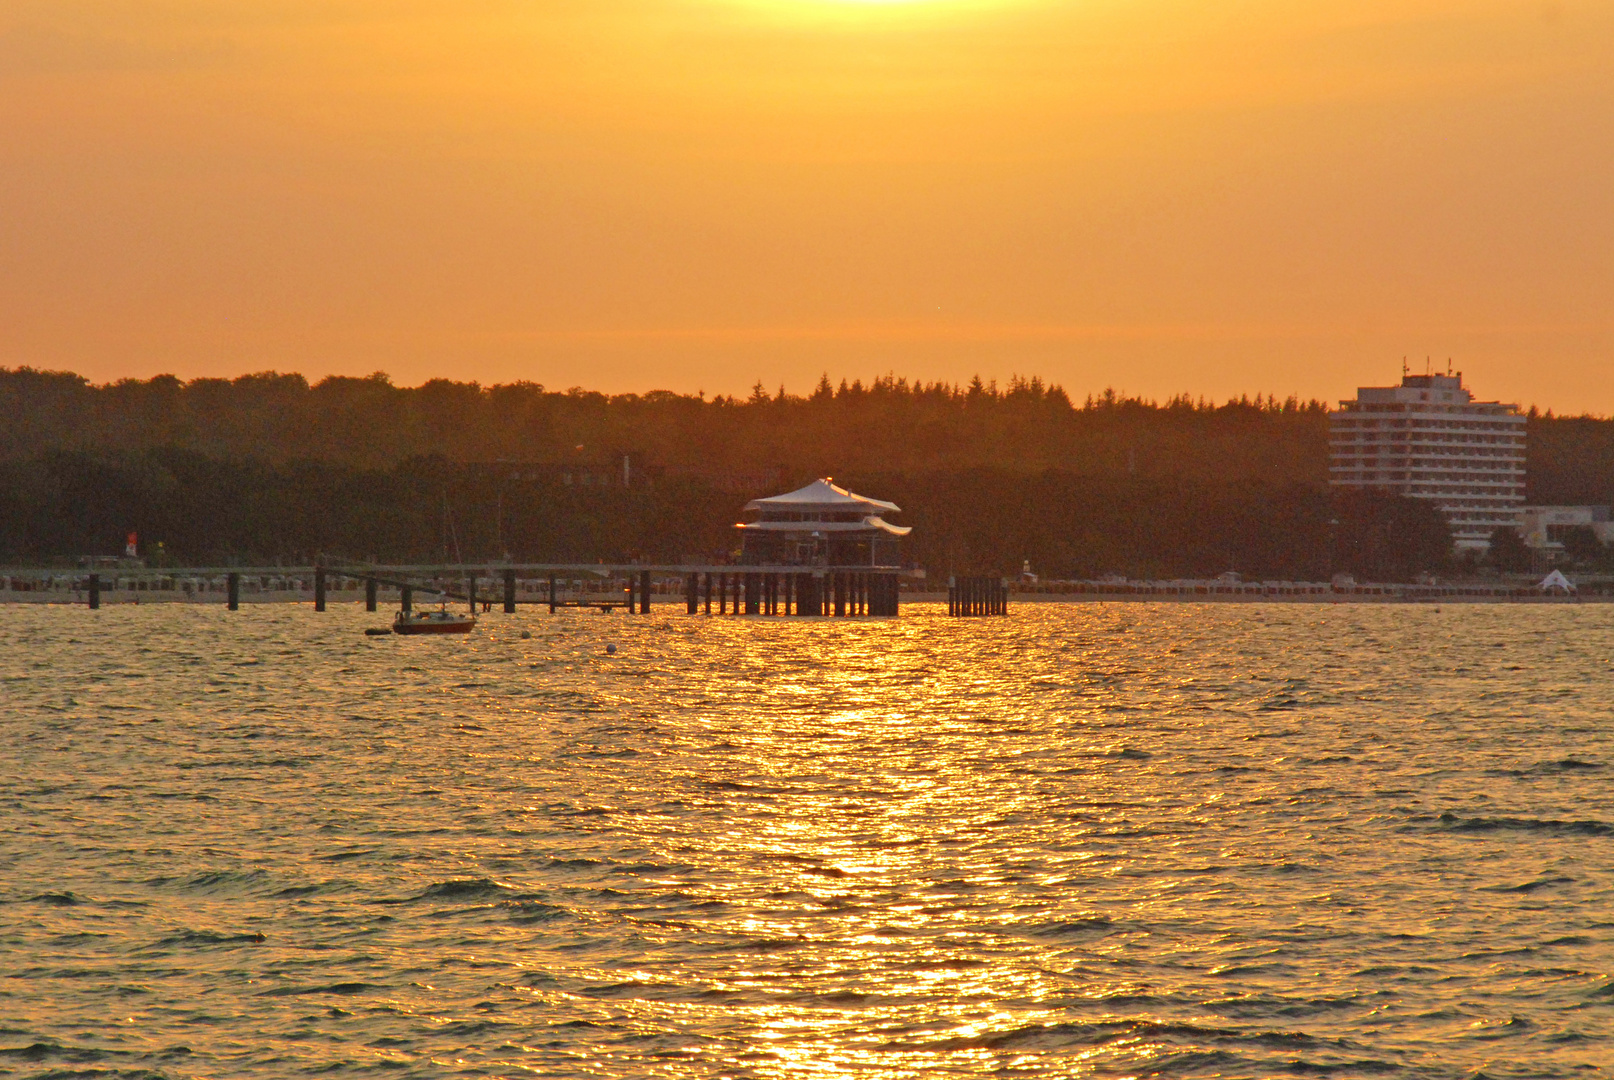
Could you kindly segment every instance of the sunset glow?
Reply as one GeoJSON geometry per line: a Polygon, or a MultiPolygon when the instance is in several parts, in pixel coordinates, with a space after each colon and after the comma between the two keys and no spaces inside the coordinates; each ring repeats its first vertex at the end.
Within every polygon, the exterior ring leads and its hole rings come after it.
{"type": "Polygon", "coordinates": [[[1451,357],[1503,399],[1614,411],[1606,296],[1614,285],[1614,218],[1606,192],[1614,12],[1601,5],[1510,0],[1211,5],[1175,0],[679,0],[387,5],[380,2],[134,6],[102,0],[22,0],[0,15],[0,162],[8,240],[0,251],[0,364],[74,368],[98,379],[171,370],[184,376],[272,368],[364,374],[379,367],[408,383],[439,375],[622,389],[743,390],[758,378],[803,389],[823,371],[955,379],[1033,371],[1080,389],[1116,386],[1142,394],[1272,392],[1331,397],[1398,370],[1401,357],[1451,357]]]}

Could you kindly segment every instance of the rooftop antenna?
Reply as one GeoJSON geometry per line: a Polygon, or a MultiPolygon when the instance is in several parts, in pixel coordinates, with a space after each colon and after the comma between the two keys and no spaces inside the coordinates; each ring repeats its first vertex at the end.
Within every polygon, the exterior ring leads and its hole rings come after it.
{"type": "Polygon", "coordinates": [[[1432,374],[1432,357],[1426,354],[1426,376],[1432,374]]]}
{"type": "Polygon", "coordinates": [[[1451,357],[1448,357],[1447,375],[1451,376],[1453,372],[1453,362],[1451,357]]]}
{"type": "Polygon", "coordinates": [[[1407,377],[1409,373],[1409,367],[1405,355],[1403,358],[1402,370],[1403,378],[1407,377]]]}

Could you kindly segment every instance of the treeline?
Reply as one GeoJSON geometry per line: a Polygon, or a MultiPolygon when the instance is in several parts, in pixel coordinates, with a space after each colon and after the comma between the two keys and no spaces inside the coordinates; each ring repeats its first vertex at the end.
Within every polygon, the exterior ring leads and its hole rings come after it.
{"type": "MultiPolygon", "coordinates": [[[[1445,527],[1425,504],[1370,496],[1343,498],[1327,489],[1327,406],[1260,396],[1216,403],[1179,397],[1161,404],[1107,393],[1079,400],[1038,378],[954,384],[885,377],[867,383],[823,380],[806,395],[757,386],[747,398],[656,393],[616,395],[522,383],[489,387],[438,380],[414,388],[394,386],[384,375],[319,381],[278,373],[183,381],[169,376],[96,385],[75,374],[0,368],[0,559],[37,561],[116,552],[131,529],[181,562],[305,562],[316,556],[386,559],[681,560],[725,558],[734,544],[733,526],[746,499],[825,475],[906,507],[909,559],[936,572],[1013,572],[1025,560],[1048,576],[1203,576],[1231,569],[1253,576],[1314,579],[1340,569],[1386,580],[1452,569],[1445,527]],[[634,483],[598,485],[624,453],[635,461],[634,483]],[[494,462],[545,463],[517,482],[494,462]],[[572,466],[593,469],[594,487],[561,483],[572,466]]],[[[1614,504],[1614,420],[1532,413],[1528,425],[1529,501],[1552,504],[1614,504]]]]}
{"type": "Polygon", "coordinates": [[[806,395],[756,387],[748,398],[666,393],[607,395],[580,389],[555,392],[533,383],[492,386],[436,380],[411,388],[393,386],[385,376],[326,379],[311,385],[299,375],[255,374],[231,380],[158,378],[93,385],[75,374],[0,369],[0,410],[14,421],[0,428],[0,459],[26,457],[47,449],[126,452],[173,447],[224,459],[311,460],[382,469],[416,457],[439,456],[452,461],[605,462],[626,451],[651,464],[717,470],[771,467],[820,476],[872,470],[915,472],[984,467],[1036,472],[1052,468],[1089,474],[1188,479],[1318,483],[1326,479],[1326,415],[1322,403],[1239,398],[1219,405],[1181,397],[1160,405],[1109,393],[1075,404],[1061,387],[1033,378],[1008,383],[921,383],[893,377],[831,385],[827,378],[806,395]]]}
{"type": "MultiPolygon", "coordinates": [[[[562,483],[552,474],[513,480],[508,472],[421,458],[380,470],[329,462],[265,463],[170,448],[125,454],[56,451],[31,460],[0,463],[0,555],[10,561],[54,561],[69,553],[115,553],[127,531],[139,531],[145,556],[181,565],[308,563],[318,558],[393,561],[484,560],[509,556],[521,561],[724,561],[736,554],[735,522],[748,495],[719,489],[698,477],[669,478],[652,484],[587,488],[562,483]]],[[[1024,560],[1045,577],[1207,577],[1232,569],[1251,577],[1318,580],[1339,569],[1386,581],[1448,567],[1449,536],[1441,518],[1423,503],[1372,496],[1340,497],[1314,485],[1095,477],[1056,469],[1035,473],[982,468],[910,475],[880,471],[845,476],[848,484],[893,499],[905,508],[899,520],[915,526],[905,558],[933,573],[1017,573],[1024,560]]]]}
{"type": "MultiPolygon", "coordinates": [[[[826,377],[807,395],[756,387],[748,397],[681,395],[665,391],[610,396],[577,388],[556,392],[531,382],[492,386],[436,380],[412,388],[395,386],[382,374],[309,383],[301,375],[272,373],[186,381],[169,376],[96,385],[72,373],[0,368],[0,461],[56,450],[127,453],[172,447],[226,460],[314,461],[383,470],[420,456],[455,461],[606,462],[625,452],[653,464],[711,471],[765,467],[811,476],[876,471],[914,474],[984,468],[1036,474],[1047,470],[1139,480],[1327,484],[1327,405],[1318,401],[1238,398],[1219,404],[1180,396],[1161,404],[1107,392],[1075,402],[1064,389],[1036,378],[962,384],[913,382],[894,376],[834,384],[826,377]]],[[[1531,411],[1528,429],[1529,500],[1547,504],[1614,504],[1614,420],[1531,411]]]]}

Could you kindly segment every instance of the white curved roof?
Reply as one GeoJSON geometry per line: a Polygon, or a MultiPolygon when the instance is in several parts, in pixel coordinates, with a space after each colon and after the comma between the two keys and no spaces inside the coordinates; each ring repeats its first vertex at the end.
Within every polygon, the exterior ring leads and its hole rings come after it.
{"type": "Polygon", "coordinates": [[[863,531],[872,529],[896,536],[906,536],[912,531],[911,527],[895,526],[872,514],[858,521],[838,522],[809,521],[805,522],[781,521],[763,521],[737,524],[738,529],[756,532],[787,532],[792,533],[809,532],[818,533],[863,531]]]}
{"type": "Polygon", "coordinates": [[[867,513],[900,512],[900,507],[890,502],[857,495],[833,484],[829,478],[823,478],[792,492],[770,497],[755,499],[746,504],[746,510],[770,510],[801,511],[815,509],[834,511],[863,511],[867,513]]]}

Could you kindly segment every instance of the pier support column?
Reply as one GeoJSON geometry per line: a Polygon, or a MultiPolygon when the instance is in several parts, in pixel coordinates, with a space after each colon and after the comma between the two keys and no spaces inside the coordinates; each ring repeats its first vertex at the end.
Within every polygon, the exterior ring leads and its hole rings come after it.
{"type": "Polygon", "coordinates": [[[714,586],[713,575],[710,571],[704,575],[704,613],[709,616],[712,614],[712,606],[714,586]]]}
{"type": "Polygon", "coordinates": [[[227,576],[227,609],[231,611],[239,610],[240,602],[240,574],[230,572],[227,576]]]}
{"type": "Polygon", "coordinates": [[[832,578],[833,602],[833,614],[837,617],[844,617],[846,613],[846,573],[837,571],[832,578]]]}
{"type": "Polygon", "coordinates": [[[695,573],[686,574],[685,591],[686,613],[690,615],[699,614],[699,574],[695,573]]]}
{"type": "Polygon", "coordinates": [[[640,572],[640,586],[639,590],[640,604],[639,610],[641,614],[650,614],[651,608],[652,574],[648,569],[640,572]]]}
{"type": "Polygon", "coordinates": [[[323,567],[316,567],[314,573],[315,612],[324,612],[326,608],[327,586],[325,571],[323,567]]]}
{"type": "Polygon", "coordinates": [[[475,575],[469,575],[467,579],[467,599],[470,612],[474,616],[477,612],[477,593],[476,591],[477,579],[475,575]]]}
{"type": "Polygon", "coordinates": [[[761,583],[759,573],[749,572],[744,575],[744,581],[745,615],[759,615],[761,611],[761,583]]]}
{"type": "Polygon", "coordinates": [[[412,610],[412,587],[408,585],[404,585],[400,587],[400,608],[405,613],[410,613],[412,610]]]}
{"type": "Polygon", "coordinates": [[[100,580],[98,574],[90,574],[87,582],[88,596],[88,605],[91,610],[98,610],[100,606],[100,580]]]}
{"type": "Polygon", "coordinates": [[[377,611],[378,588],[375,578],[367,578],[365,581],[365,593],[366,611],[372,613],[377,611]]]}
{"type": "Polygon", "coordinates": [[[793,613],[792,603],[794,598],[794,591],[795,574],[786,573],[782,575],[783,605],[782,613],[787,616],[793,613]]]}
{"type": "Polygon", "coordinates": [[[557,588],[556,575],[552,573],[548,577],[548,608],[550,614],[554,614],[557,609],[557,588]]]}
{"type": "Polygon", "coordinates": [[[516,613],[516,572],[512,569],[505,569],[504,574],[504,591],[503,612],[508,613],[516,613]]]}

